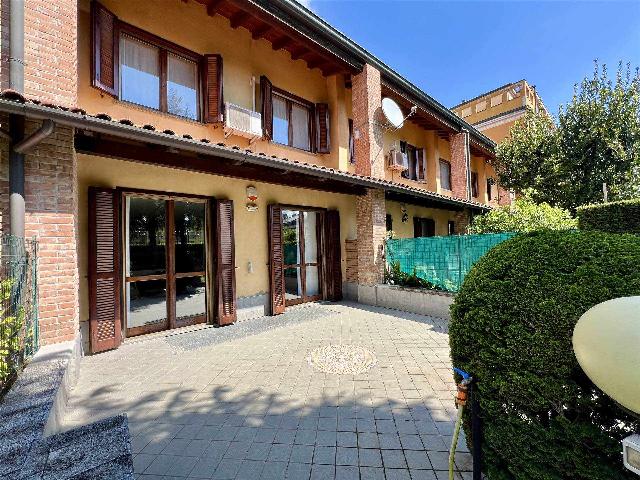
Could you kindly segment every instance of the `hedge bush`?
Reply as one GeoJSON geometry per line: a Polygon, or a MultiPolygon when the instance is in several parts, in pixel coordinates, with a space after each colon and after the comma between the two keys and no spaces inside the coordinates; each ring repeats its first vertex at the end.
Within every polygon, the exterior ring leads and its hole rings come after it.
{"type": "MultiPolygon", "coordinates": [[[[640,422],[623,411],[591,383],[579,366],[572,350],[572,331],[579,317],[592,306],[609,299],[640,294],[640,238],[633,235],[617,235],[599,232],[561,231],[545,231],[524,234],[499,244],[478,261],[466,278],[455,300],[449,332],[453,364],[469,372],[477,379],[481,413],[484,420],[483,452],[484,458],[483,470],[491,480],[521,479],[526,480],[588,479],[593,480],[632,479],[636,478],[622,467],[620,440],[640,427],[640,422]]],[[[464,421],[467,438],[471,439],[468,416],[464,421]]]]}
{"type": "Polygon", "coordinates": [[[615,233],[629,233],[640,234],[640,198],[635,199],[612,202],[604,204],[598,204],[582,206],[577,208],[578,226],[581,230],[597,230],[615,233]]]}

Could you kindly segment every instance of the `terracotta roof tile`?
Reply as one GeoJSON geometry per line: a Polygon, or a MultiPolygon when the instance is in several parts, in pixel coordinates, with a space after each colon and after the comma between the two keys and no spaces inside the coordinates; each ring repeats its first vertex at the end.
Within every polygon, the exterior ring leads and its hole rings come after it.
{"type": "MultiPolygon", "coordinates": [[[[386,180],[334,169],[330,167],[303,162],[273,155],[268,157],[279,162],[286,162],[301,166],[310,171],[323,172],[328,172],[336,176],[346,179],[360,179],[374,185],[392,187],[407,192],[411,192],[424,197],[462,204],[488,210],[489,206],[476,202],[443,195],[426,190],[386,180]]],[[[87,114],[85,110],[78,107],[71,108],[50,104],[44,104],[40,106],[50,109],[66,111],[80,117],[97,119],[149,131],[156,131],[156,127],[148,123],[141,126],[135,125],[130,119],[113,120],[111,116],[105,113],[100,113],[93,115],[87,114]]],[[[39,101],[26,98],[18,92],[11,90],[0,91],[0,99],[23,104],[41,105],[39,101]]],[[[238,145],[229,146],[222,142],[217,142],[214,147],[237,152],[242,150],[238,145]]],[[[244,149],[244,155],[263,158],[268,156],[265,152],[254,152],[250,149],[244,149]]],[[[191,135],[183,134],[180,138],[189,141],[195,141],[191,135]]],[[[167,129],[161,132],[168,135],[176,135],[174,131],[167,129]]],[[[210,144],[210,139],[202,138],[199,143],[210,144]]]]}

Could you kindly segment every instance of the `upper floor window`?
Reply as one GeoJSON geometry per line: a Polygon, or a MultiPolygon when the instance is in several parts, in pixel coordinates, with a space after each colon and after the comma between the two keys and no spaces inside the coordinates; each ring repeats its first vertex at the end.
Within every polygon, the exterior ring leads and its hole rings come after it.
{"type": "Polygon", "coordinates": [[[198,67],[198,62],[195,55],[191,58],[179,55],[165,48],[128,33],[122,33],[120,39],[120,54],[119,58],[120,66],[120,99],[130,102],[194,120],[199,120],[198,67]]]}
{"type": "Polygon", "coordinates": [[[92,28],[92,84],[102,92],[128,102],[194,120],[201,120],[208,123],[217,123],[222,121],[223,104],[222,57],[217,54],[200,55],[120,20],[111,12],[94,0],[91,4],[92,28]]]}
{"type": "Polygon", "coordinates": [[[487,179],[486,184],[487,196],[487,200],[490,201],[493,199],[493,193],[492,191],[493,183],[491,179],[487,179]]]}
{"type": "Polygon", "coordinates": [[[327,103],[320,103],[314,104],[278,88],[274,87],[266,76],[261,76],[260,81],[261,108],[263,137],[274,142],[307,151],[319,153],[330,153],[330,117],[327,103]]]}
{"type": "Polygon", "coordinates": [[[408,168],[402,172],[401,176],[410,180],[423,181],[426,177],[425,173],[426,167],[425,158],[423,149],[414,146],[402,141],[400,144],[400,149],[404,156],[405,160],[405,164],[408,168]]]}
{"type": "Polygon", "coordinates": [[[274,142],[308,151],[311,151],[311,106],[292,99],[278,93],[273,93],[272,99],[273,105],[273,140],[274,142]]]}
{"type": "Polygon", "coordinates": [[[439,159],[440,181],[440,185],[443,190],[451,190],[451,166],[450,162],[443,159],[439,159]]]}
{"type": "Polygon", "coordinates": [[[471,172],[471,193],[474,198],[479,196],[478,176],[478,172],[471,172]]]}

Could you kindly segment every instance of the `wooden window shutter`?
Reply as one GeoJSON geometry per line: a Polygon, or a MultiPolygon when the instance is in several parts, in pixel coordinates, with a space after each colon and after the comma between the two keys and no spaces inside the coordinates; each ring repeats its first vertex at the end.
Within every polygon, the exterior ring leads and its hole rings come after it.
{"type": "Polygon", "coordinates": [[[285,312],[285,307],[284,263],[282,229],[282,211],[280,205],[269,205],[268,210],[269,259],[270,291],[270,309],[271,315],[277,315],[285,312]]]}
{"type": "Polygon", "coordinates": [[[224,109],[223,88],[223,63],[221,55],[217,54],[206,54],[203,59],[204,63],[204,86],[205,90],[204,101],[204,121],[207,123],[217,123],[222,122],[224,109]]]}
{"type": "Polygon", "coordinates": [[[340,219],[338,210],[330,210],[326,212],[326,234],[325,253],[326,265],[325,269],[326,273],[326,285],[327,299],[331,301],[338,301],[342,299],[342,282],[341,259],[340,219]]]}
{"type": "Polygon", "coordinates": [[[121,312],[119,236],[119,194],[114,190],[94,187],[90,187],[89,192],[89,307],[90,345],[92,353],[100,352],[118,347],[121,342],[121,312]]]}
{"type": "Polygon", "coordinates": [[[328,104],[324,103],[319,103],[315,105],[316,127],[316,149],[317,153],[330,153],[330,121],[328,104]]]}
{"type": "Polygon", "coordinates": [[[235,249],[233,203],[231,200],[216,200],[216,286],[217,324],[221,326],[236,322],[237,311],[235,269],[235,249]]]}
{"type": "Polygon", "coordinates": [[[422,237],[422,225],[421,218],[417,217],[413,217],[414,231],[414,238],[418,238],[422,237]]]}
{"type": "Polygon", "coordinates": [[[417,181],[424,181],[426,177],[426,157],[424,149],[416,149],[417,161],[417,168],[416,166],[417,173],[417,181]]]}
{"type": "Polygon", "coordinates": [[[116,16],[111,12],[95,1],[91,5],[92,29],[92,82],[93,86],[112,96],[118,96],[118,82],[119,70],[117,22],[116,16]]]}
{"type": "Polygon", "coordinates": [[[260,79],[261,103],[261,112],[263,136],[265,140],[271,140],[273,131],[273,115],[272,92],[272,85],[266,76],[261,76],[260,79]]]}

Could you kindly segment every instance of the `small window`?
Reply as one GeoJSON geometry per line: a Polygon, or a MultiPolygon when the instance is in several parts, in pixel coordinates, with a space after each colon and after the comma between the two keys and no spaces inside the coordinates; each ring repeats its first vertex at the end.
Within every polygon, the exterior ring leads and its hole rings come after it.
{"type": "Polygon", "coordinates": [[[472,111],[471,107],[466,107],[468,108],[464,108],[461,113],[462,118],[465,118],[471,115],[472,111]]]}
{"type": "Polygon", "coordinates": [[[477,198],[479,194],[478,189],[479,189],[478,182],[478,176],[477,172],[471,172],[471,189],[472,197],[477,198]]]}
{"type": "Polygon", "coordinates": [[[277,143],[309,151],[311,150],[311,109],[310,105],[306,105],[279,94],[273,93],[272,97],[273,109],[273,141],[277,143]]]}
{"type": "Polygon", "coordinates": [[[492,183],[491,179],[487,179],[486,186],[487,193],[487,197],[488,201],[491,201],[492,199],[493,194],[492,189],[492,183]]]}
{"type": "Polygon", "coordinates": [[[448,222],[447,232],[448,230],[448,235],[455,235],[455,222],[450,220],[448,222]]]}
{"type": "Polygon", "coordinates": [[[435,236],[435,221],[430,218],[426,218],[414,217],[414,238],[429,237],[435,236]]]}
{"type": "Polygon", "coordinates": [[[393,230],[393,219],[391,214],[386,214],[386,231],[389,232],[393,230]]]}
{"type": "Polygon", "coordinates": [[[440,183],[441,189],[446,190],[451,190],[451,166],[450,162],[443,159],[439,160],[440,179],[440,183]]]}
{"type": "Polygon", "coordinates": [[[147,41],[145,34],[132,32],[136,35],[128,33],[121,33],[119,58],[120,84],[119,99],[164,112],[194,120],[199,120],[199,77],[197,57],[194,53],[192,58],[187,58],[171,51],[169,46],[156,44],[151,40],[147,41]]]}
{"type": "Polygon", "coordinates": [[[503,96],[502,94],[498,94],[500,95],[493,96],[490,101],[491,108],[501,104],[503,100],[503,96]]]}
{"type": "Polygon", "coordinates": [[[349,161],[351,164],[355,164],[355,148],[354,139],[353,120],[349,118],[348,122],[349,134],[349,161]]]}
{"type": "Polygon", "coordinates": [[[476,113],[486,110],[487,104],[486,100],[481,102],[477,103],[475,109],[476,113]]]}

